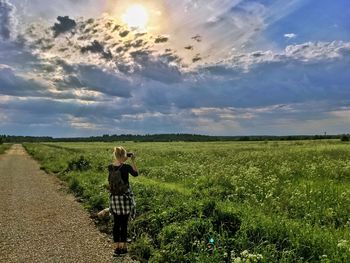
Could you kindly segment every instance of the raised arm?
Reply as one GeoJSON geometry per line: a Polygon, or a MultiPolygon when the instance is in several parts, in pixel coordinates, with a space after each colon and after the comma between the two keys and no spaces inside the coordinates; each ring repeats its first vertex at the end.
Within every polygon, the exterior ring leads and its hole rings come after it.
{"type": "Polygon", "coordinates": [[[132,169],[130,169],[130,174],[135,177],[139,175],[138,172],[138,170],[135,162],[135,158],[134,154],[131,158],[131,165],[132,169]]]}

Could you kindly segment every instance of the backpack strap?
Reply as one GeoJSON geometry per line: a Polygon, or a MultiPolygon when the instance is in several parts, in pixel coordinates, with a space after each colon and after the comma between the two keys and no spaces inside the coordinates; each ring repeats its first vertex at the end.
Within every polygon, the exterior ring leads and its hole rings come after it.
{"type": "MultiPolygon", "coordinates": [[[[123,163],[118,167],[117,171],[120,170],[123,165],[123,163]]],[[[115,167],[112,163],[113,171],[115,171],[115,167]]]]}

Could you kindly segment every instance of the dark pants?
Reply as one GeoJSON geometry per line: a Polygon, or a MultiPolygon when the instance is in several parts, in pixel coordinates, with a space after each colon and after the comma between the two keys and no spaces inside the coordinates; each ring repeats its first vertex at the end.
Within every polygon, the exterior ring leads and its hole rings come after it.
{"type": "Polygon", "coordinates": [[[113,214],[114,216],[113,236],[114,243],[115,242],[127,242],[127,230],[129,214],[125,215],[121,215],[113,214]]]}

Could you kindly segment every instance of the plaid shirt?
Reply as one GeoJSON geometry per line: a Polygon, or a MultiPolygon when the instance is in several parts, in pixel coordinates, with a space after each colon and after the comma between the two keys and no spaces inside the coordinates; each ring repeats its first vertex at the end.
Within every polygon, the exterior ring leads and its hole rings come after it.
{"type": "Polygon", "coordinates": [[[110,195],[110,211],[118,215],[125,215],[130,214],[131,218],[134,218],[136,213],[136,204],[134,199],[134,195],[130,187],[129,188],[128,192],[122,195],[110,195]]]}

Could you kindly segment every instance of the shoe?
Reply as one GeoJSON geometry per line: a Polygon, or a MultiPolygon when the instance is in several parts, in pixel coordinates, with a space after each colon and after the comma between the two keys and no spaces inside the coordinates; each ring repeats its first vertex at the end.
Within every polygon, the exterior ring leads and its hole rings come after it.
{"type": "Polygon", "coordinates": [[[121,249],[119,248],[115,249],[114,252],[113,257],[117,257],[121,255],[121,249]]]}
{"type": "Polygon", "coordinates": [[[120,249],[120,253],[119,251],[120,255],[122,255],[129,253],[128,252],[127,248],[124,248],[120,249]]]}

